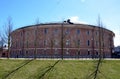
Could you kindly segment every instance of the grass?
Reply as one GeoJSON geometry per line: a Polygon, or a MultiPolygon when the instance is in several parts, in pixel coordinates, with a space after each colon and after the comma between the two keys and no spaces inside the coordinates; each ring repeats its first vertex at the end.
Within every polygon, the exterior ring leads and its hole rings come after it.
{"type": "MultiPolygon", "coordinates": [[[[55,60],[34,60],[30,62],[29,61],[31,60],[21,60],[15,59],[0,59],[0,79],[93,79],[94,74],[90,76],[90,74],[94,72],[96,63],[97,63],[96,60],[59,60],[61,61],[55,60]],[[7,76],[7,77],[4,76],[8,75],[7,76]],[[12,74],[11,72],[12,70],[12,74]],[[30,63],[27,63],[28,62],[30,63]],[[26,63],[28,64],[25,64],[26,63]],[[20,69],[17,69],[18,68],[20,69]]],[[[118,60],[104,60],[100,67],[99,73],[98,74],[98,78],[96,79],[119,79],[120,75],[119,73],[120,71],[120,61],[118,60]]]]}

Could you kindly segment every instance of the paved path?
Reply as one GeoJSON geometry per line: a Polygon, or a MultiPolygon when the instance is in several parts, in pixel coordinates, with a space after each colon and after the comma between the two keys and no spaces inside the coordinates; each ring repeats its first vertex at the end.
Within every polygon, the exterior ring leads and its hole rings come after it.
{"type": "MultiPolygon", "coordinates": [[[[86,58],[78,58],[80,59],[76,58],[64,58],[63,60],[97,60],[99,59],[86,58]]],[[[62,60],[61,58],[36,58],[36,60],[62,60]]],[[[16,60],[14,59],[19,60],[30,60],[35,58],[9,58],[10,59],[13,60],[11,59],[16,60]]],[[[120,58],[104,58],[104,60],[120,60],[120,58]]],[[[0,58],[1,59],[8,59],[8,58],[0,58]]]]}

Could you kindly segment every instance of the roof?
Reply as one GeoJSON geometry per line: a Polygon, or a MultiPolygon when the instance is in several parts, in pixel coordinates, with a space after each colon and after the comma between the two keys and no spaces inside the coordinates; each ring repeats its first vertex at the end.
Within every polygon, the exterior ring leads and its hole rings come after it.
{"type": "Polygon", "coordinates": [[[60,23],[61,22],[57,23],[43,23],[31,25],[26,26],[22,27],[19,28],[14,30],[13,32],[17,30],[24,29],[25,28],[37,26],[46,25],[63,25],[61,24],[68,25],[81,25],[93,27],[102,28],[109,31],[113,33],[114,37],[116,35],[110,30],[103,27],[95,26],[96,25],[84,24],[73,23],[71,24],[66,22],[60,23]]]}

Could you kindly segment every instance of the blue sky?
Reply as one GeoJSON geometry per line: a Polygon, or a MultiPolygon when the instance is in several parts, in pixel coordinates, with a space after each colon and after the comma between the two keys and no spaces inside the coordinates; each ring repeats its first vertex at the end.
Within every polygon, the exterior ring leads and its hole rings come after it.
{"type": "Polygon", "coordinates": [[[116,33],[115,42],[115,46],[120,45],[120,40],[119,42],[120,36],[120,22],[119,24],[120,18],[120,4],[119,6],[120,0],[0,0],[0,29],[7,21],[7,19],[9,16],[12,17],[12,21],[14,26],[13,30],[14,29],[28,25],[35,24],[36,19],[39,18],[40,23],[53,22],[60,22],[69,18],[74,22],[88,23],[89,24],[96,25],[97,23],[98,14],[99,15],[100,15],[104,25],[105,25],[105,27],[111,30],[116,33]]]}

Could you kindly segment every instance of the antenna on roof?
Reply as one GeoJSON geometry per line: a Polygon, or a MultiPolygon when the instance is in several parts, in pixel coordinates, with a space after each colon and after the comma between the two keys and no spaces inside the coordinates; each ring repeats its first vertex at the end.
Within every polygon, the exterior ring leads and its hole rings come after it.
{"type": "Polygon", "coordinates": [[[69,18],[67,21],[67,23],[72,24],[74,23],[70,22],[70,19],[69,18]]]}

